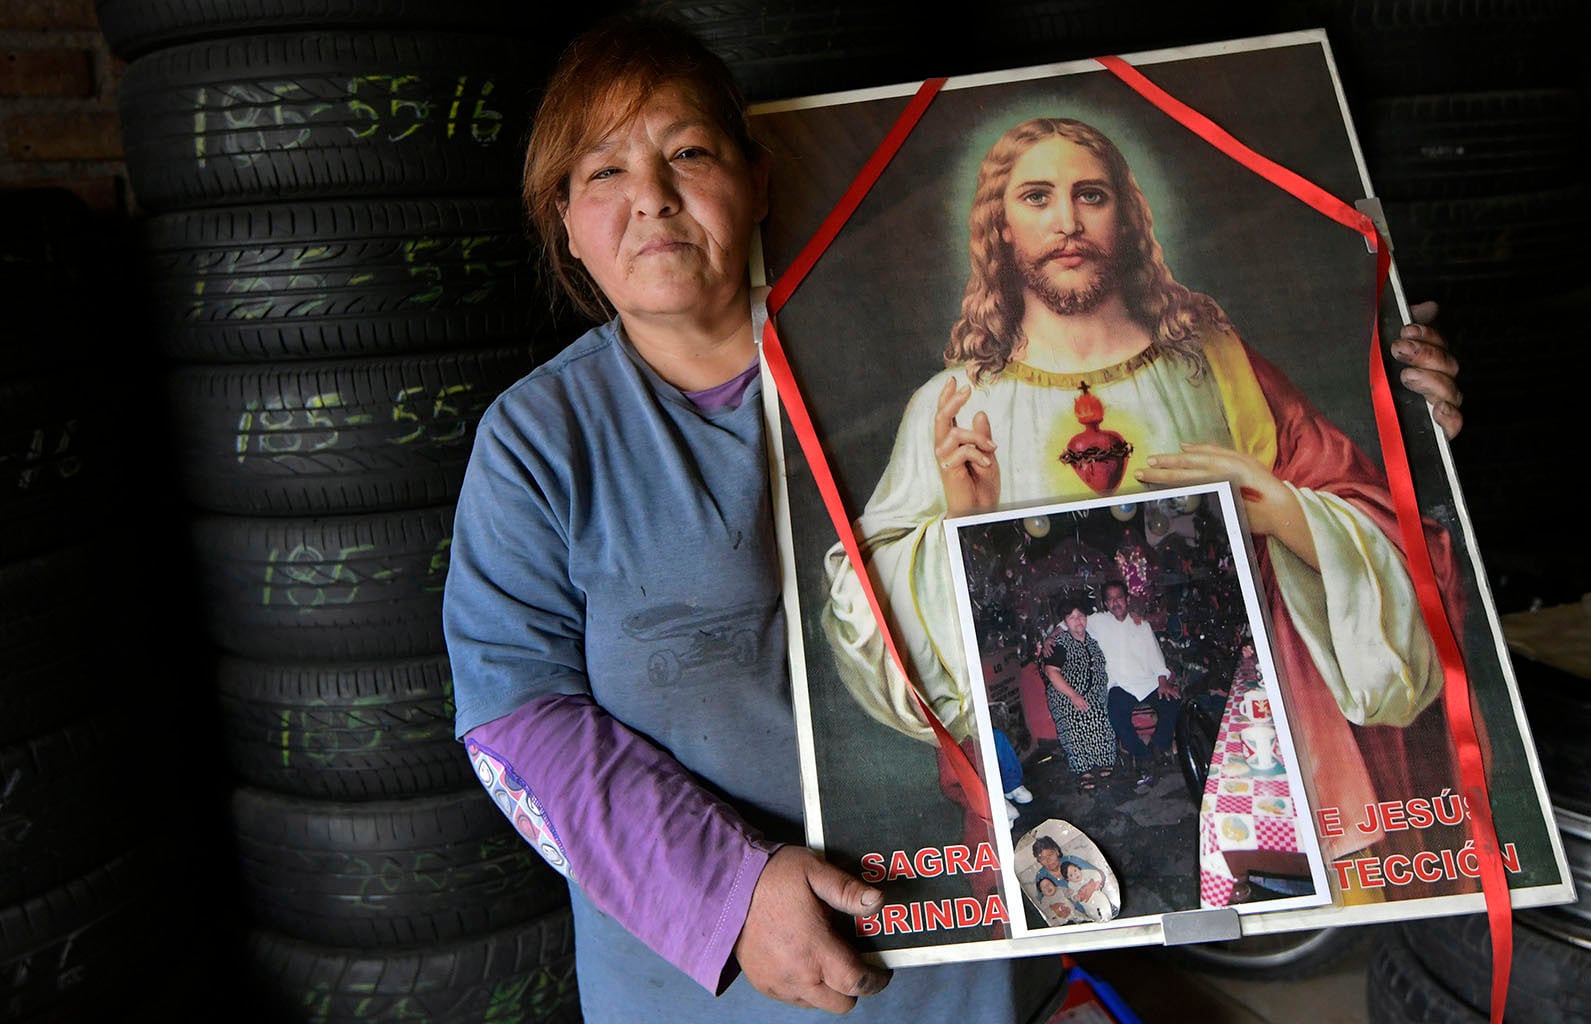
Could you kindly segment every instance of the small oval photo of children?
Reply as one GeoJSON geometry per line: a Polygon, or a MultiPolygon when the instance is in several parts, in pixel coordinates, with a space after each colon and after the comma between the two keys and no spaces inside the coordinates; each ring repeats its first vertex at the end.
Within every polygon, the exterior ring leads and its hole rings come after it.
{"type": "Polygon", "coordinates": [[[1120,895],[1117,879],[1097,846],[1085,835],[1069,823],[1058,819],[1049,819],[1023,835],[1015,846],[1015,866],[1024,894],[1037,909],[1044,922],[1051,926],[1100,923],[1114,919],[1120,911],[1120,895]]]}

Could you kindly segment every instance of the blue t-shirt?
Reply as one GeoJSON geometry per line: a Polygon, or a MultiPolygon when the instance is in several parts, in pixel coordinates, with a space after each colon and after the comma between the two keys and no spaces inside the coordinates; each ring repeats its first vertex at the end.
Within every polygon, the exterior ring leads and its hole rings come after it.
{"type": "MultiPolygon", "coordinates": [[[[801,843],[799,770],[759,382],[752,381],[738,405],[705,412],[651,371],[611,323],[594,329],[502,394],[482,419],[457,511],[444,613],[453,672],[459,736],[548,693],[589,694],[609,714],[656,742],[772,839],[801,843]]],[[[767,1000],[741,977],[716,998],[641,943],[572,887],[582,1008],[587,1024],[615,1021],[811,1021],[821,1014],[767,1000]]],[[[1011,963],[987,962],[901,969],[884,993],[861,1000],[848,1020],[958,1023],[1016,1021],[1011,963]]],[[[558,793],[537,795],[556,821],[558,793]]]]}

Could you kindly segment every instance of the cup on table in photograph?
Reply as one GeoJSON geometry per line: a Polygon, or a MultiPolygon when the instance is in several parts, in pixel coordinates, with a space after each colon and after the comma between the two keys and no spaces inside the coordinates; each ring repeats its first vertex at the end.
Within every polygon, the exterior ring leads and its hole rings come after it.
{"type": "Polygon", "coordinates": [[[1267,693],[1260,688],[1244,696],[1241,707],[1244,716],[1252,722],[1269,722],[1272,716],[1270,700],[1267,693]]]}
{"type": "Polygon", "coordinates": [[[1274,727],[1268,724],[1255,724],[1244,728],[1240,734],[1245,758],[1252,767],[1258,769],[1269,769],[1276,764],[1275,741],[1276,733],[1274,727]]]}

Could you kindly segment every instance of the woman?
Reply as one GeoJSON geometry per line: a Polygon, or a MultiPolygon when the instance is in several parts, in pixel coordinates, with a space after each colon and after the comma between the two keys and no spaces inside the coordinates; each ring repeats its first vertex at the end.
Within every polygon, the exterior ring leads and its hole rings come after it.
{"type": "Polygon", "coordinates": [[[1116,763],[1116,739],[1106,709],[1108,681],[1104,655],[1097,641],[1086,632],[1088,612],[1080,598],[1066,598],[1059,605],[1063,609],[1062,628],[1050,635],[1042,670],[1046,683],[1046,699],[1071,771],[1078,777],[1081,790],[1095,789],[1097,776],[1108,776],[1116,763]]]}
{"type": "Polygon", "coordinates": [[[862,961],[832,920],[877,910],[883,894],[801,847],[799,776],[756,365],[761,318],[746,269],[752,233],[766,206],[766,163],[747,133],[743,102],[723,64],[678,28],[624,20],[594,29],[570,45],[548,82],[529,143],[524,196],[554,276],[577,303],[606,321],[507,390],[481,420],[456,514],[443,614],[457,702],[457,730],[482,782],[520,831],[569,877],[584,1021],[810,1021],[806,1006],[883,1021],[1021,1020],[1013,980],[1016,969],[1059,970],[1034,959],[910,968],[897,976],[862,961]],[[671,636],[728,618],[756,641],[715,663],[649,676],[648,664],[669,663],[671,636]],[[630,884],[639,867],[650,884],[630,884]]]}
{"type": "Polygon", "coordinates": [[[664,25],[625,21],[592,31],[572,45],[549,82],[528,147],[525,199],[558,281],[589,313],[612,317],[505,392],[482,420],[457,512],[444,610],[461,737],[482,781],[524,834],[570,877],[584,1021],[807,1021],[799,1006],[846,1012],[871,1020],[947,1021],[1018,1019],[1010,964],[985,963],[914,969],[885,989],[891,972],[864,962],[831,923],[835,914],[868,915],[883,895],[802,847],[800,786],[757,375],[757,330],[747,265],[753,231],[766,207],[766,163],[747,133],[743,104],[725,67],[690,37],[664,25]],[[733,620],[737,655],[675,673],[648,673],[684,633],[733,620]]]}

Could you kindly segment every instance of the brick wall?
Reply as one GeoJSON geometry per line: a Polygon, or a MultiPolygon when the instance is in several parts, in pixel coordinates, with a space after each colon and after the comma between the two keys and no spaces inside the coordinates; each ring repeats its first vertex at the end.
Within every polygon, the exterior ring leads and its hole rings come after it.
{"type": "Polygon", "coordinates": [[[125,63],[109,54],[99,29],[93,0],[3,0],[0,4],[0,187],[51,185],[69,188],[96,209],[127,212],[129,198],[116,105],[116,89],[125,63]]]}

